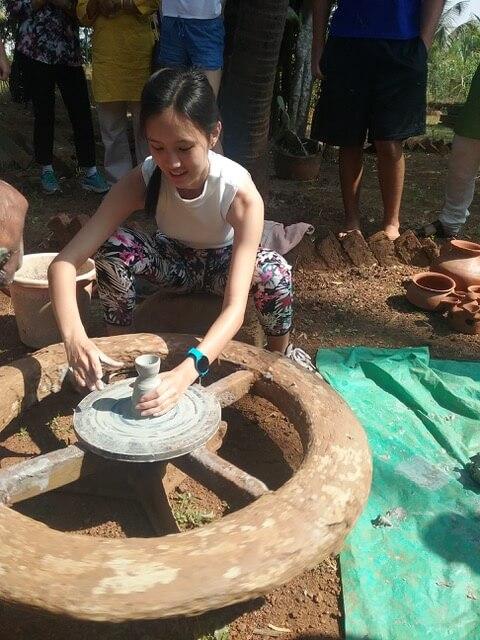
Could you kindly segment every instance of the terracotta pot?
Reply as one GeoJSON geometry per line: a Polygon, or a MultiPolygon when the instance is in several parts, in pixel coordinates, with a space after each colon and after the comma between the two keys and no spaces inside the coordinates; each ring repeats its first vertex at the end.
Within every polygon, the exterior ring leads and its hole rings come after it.
{"type": "Polygon", "coordinates": [[[452,294],[448,294],[443,297],[436,309],[438,311],[443,313],[457,305],[461,305],[464,298],[457,295],[454,291],[452,294]]]}
{"type": "MultiPolygon", "coordinates": [[[[61,336],[57,326],[50,300],[47,273],[48,267],[57,254],[52,252],[24,255],[22,268],[16,272],[13,282],[10,286],[10,292],[20,339],[25,345],[38,349],[61,341],[61,336]]],[[[78,269],[76,278],[77,300],[80,314],[84,325],[88,320],[92,288],[95,277],[95,265],[93,259],[89,259],[78,269]]]]}
{"type": "Polygon", "coordinates": [[[448,320],[450,327],[456,331],[464,334],[475,335],[480,334],[480,313],[478,312],[479,306],[477,302],[473,302],[462,306],[454,306],[450,311],[448,315],[448,320]]]}
{"type": "Polygon", "coordinates": [[[475,299],[480,299],[480,285],[472,285],[468,287],[468,294],[475,296],[475,299]]]}
{"type": "Polygon", "coordinates": [[[461,240],[451,240],[442,247],[440,254],[432,268],[433,271],[447,274],[455,280],[458,289],[467,290],[470,285],[480,285],[480,244],[461,240]]]}
{"type": "Polygon", "coordinates": [[[300,181],[306,181],[315,179],[319,174],[321,162],[321,152],[318,142],[313,140],[302,139],[310,155],[306,156],[299,156],[291,154],[281,147],[274,148],[274,166],[276,176],[282,179],[288,179],[300,181]]]}
{"type": "Polygon", "coordinates": [[[406,288],[406,297],[412,304],[422,309],[432,311],[437,309],[448,295],[452,294],[455,288],[455,281],[446,275],[429,272],[422,272],[413,276],[406,288]]]}

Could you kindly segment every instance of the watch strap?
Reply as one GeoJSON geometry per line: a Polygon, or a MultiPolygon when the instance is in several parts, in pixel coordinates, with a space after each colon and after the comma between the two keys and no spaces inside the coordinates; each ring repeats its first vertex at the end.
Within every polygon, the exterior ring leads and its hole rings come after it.
{"type": "Polygon", "coordinates": [[[192,357],[194,361],[196,370],[200,377],[204,376],[208,373],[209,369],[209,364],[208,358],[198,349],[192,346],[187,353],[187,357],[192,357]],[[200,370],[200,361],[204,359],[207,364],[206,370],[200,370]]]}

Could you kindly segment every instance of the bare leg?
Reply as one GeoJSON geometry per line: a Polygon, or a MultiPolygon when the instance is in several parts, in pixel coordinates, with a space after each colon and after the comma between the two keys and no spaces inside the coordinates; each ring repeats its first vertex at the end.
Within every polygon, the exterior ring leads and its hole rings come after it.
{"type": "Polygon", "coordinates": [[[403,190],[405,171],[405,161],[403,151],[403,145],[401,141],[375,141],[375,145],[377,152],[378,171],[379,181],[384,210],[383,230],[391,240],[395,240],[399,236],[400,212],[401,201],[403,190]]]}
{"type": "Polygon", "coordinates": [[[363,147],[341,147],[339,154],[339,165],[340,181],[345,212],[344,229],[342,229],[346,232],[360,229],[360,212],[359,205],[361,185],[363,170],[363,147]]]}
{"type": "Polygon", "coordinates": [[[289,343],[290,333],[280,336],[267,336],[267,350],[274,352],[278,352],[284,354],[287,347],[289,343]]]}
{"type": "MultiPolygon", "coordinates": [[[[207,78],[214,92],[215,98],[217,98],[220,86],[222,75],[222,69],[215,70],[201,70],[207,78]]],[[[223,148],[220,140],[218,140],[213,150],[217,153],[223,155],[223,148]]]]}

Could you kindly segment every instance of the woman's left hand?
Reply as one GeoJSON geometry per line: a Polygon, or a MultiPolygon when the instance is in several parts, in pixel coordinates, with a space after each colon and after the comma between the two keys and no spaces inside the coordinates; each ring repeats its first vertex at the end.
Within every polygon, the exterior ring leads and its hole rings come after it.
{"type": "Polygon", "coordinates": [[[142,416],[155,416],[166,412],[175,406],[181,397],[193,381],[191,374],[178,367],[170,371],[159,374],[159,385],[152,391],[142,397],[136,408],[140,411],[142,416]]]}

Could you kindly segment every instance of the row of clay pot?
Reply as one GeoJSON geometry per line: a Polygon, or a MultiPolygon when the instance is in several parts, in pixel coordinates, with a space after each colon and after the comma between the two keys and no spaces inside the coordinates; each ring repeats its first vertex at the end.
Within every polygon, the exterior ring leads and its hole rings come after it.
{"type": "Polygon", "coordinates": [[[456,331],[468,334],[480,334],[480,285],[469,286],[466,291],[455,290],[455,281],[448,276],[442,274],[430,272],[423,272],[413,276],[406,288],[406,297],[414,305],[422,309],[430,311],[448,312],[447,318],[451,327],[456,331]]]}
{"type": "Polygon", "coordinates": [[[453,240],[444,244],[441,249],[439,256],[431,268],[432,271],[445,274],[453,278],[456,284],[456,288],[462,291],[466,291],[470,285],[480,285],[480,244],[461,240],[453,240]]]}
{"type": "Polygon", "coordinates": [[[468,334],[480,334],[480,244],[458,240],[453,240],[443,246],[439,257],[429,272],[425,272],[414,275],[407,286],[406,297],[411,303],[420,308],[430,311],[448,312],[448,320],[451,327],[456,331],[468,334]]]}

